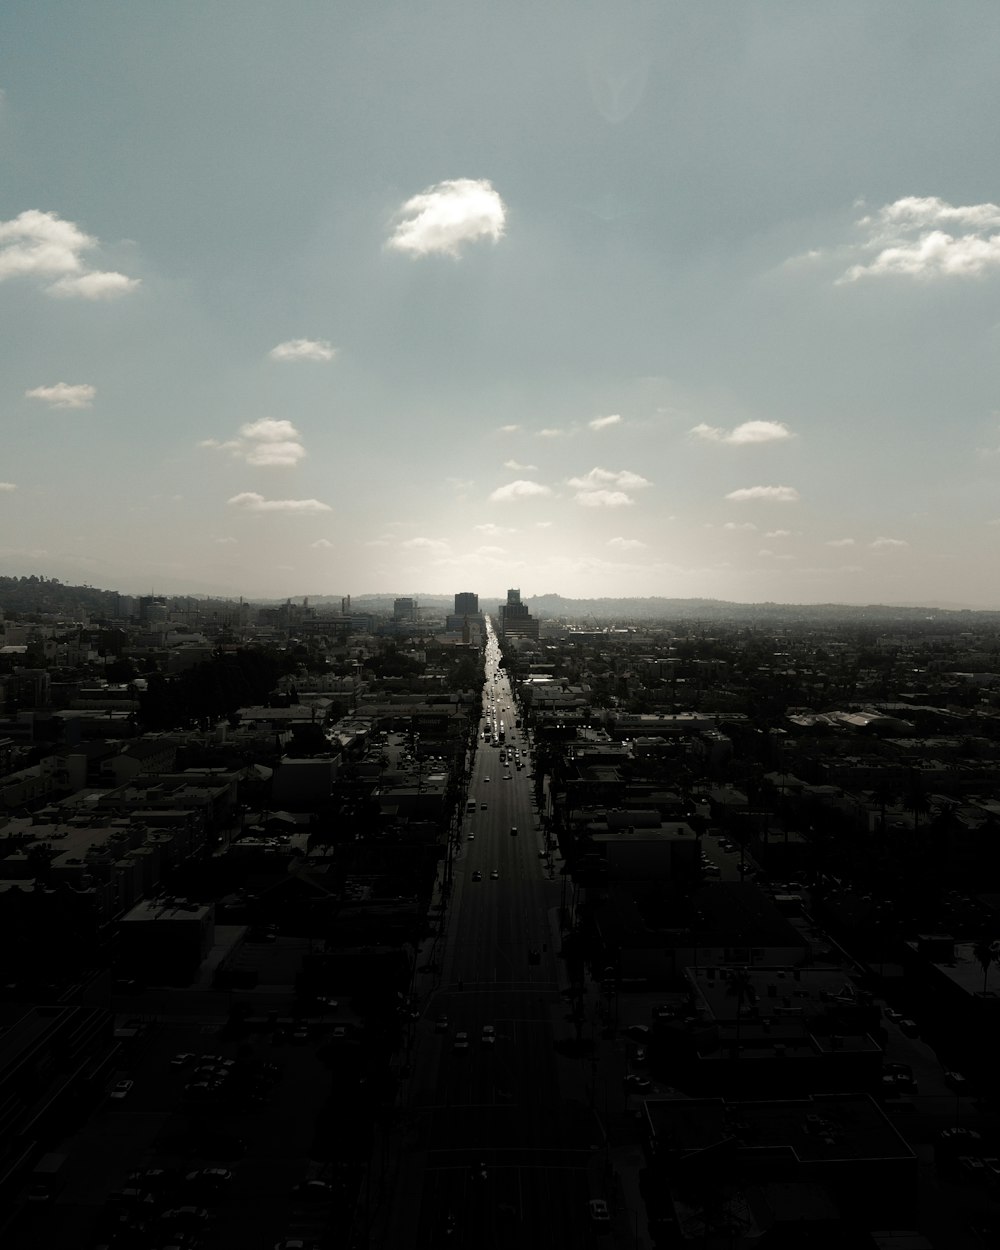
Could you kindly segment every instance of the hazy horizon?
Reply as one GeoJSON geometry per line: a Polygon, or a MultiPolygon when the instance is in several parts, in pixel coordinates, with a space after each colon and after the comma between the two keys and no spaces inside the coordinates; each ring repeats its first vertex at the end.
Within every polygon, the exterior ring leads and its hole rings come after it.
{"type": "Polygon", "coordinates": [[[704,6],[646,1],[560,3],[374,0],[362,6],[224,0],[214,4],[8,5],[0,54],[0,571],[166,592],[284,600],[308,586],[445,585],[559,586],[566,597],[703,598],[742,603],[1000,606],[989,572],[1000,555],[999,191],[993,152],[1000,5],[797,0],[704,6]]]}

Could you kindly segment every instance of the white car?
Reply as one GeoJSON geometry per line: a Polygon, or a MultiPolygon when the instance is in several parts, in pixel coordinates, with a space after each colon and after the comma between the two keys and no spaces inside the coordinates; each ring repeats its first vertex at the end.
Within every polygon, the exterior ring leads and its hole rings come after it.
{"type": "Polygon", "coordinates": [[[109,1096],[113,1099],[120,1100],[126,1098],[133,1087],[134,1082],[130,1079],[118,1081],[113,1087],[109,1096]]]}

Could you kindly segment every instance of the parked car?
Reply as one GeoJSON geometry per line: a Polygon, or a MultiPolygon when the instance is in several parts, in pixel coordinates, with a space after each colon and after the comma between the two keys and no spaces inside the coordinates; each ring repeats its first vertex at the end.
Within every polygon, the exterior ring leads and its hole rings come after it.
{"type": "Polygon", "coordinates": [[[463,1051],[469,1049],[469,1038],[468,1033],[464,1031],[456,1033],[453,1045],[453,1049],[463,1051]]]}
{"type": "Polygon", "coordinates": [[[134,1082],[130,1079],[124,1079],[117,1082],[112,1088],[110,1095],[111,1099],[121,1100],[127,1097],[133,1088],[134,1082]]]}
{"type": "Polygon", "coordinates": [[[899,1027],[901,1032],[907,1037],[915,1038],[919,1036],[919,1027],[915,1021],[908,1018],[904,1018],[899,1021],[899,1027]]]}
{"type": "Polygon", "coordinates": [[[472,874],[472,882],[478,882],[482,881],[482,874],[480,870],[475,870],[472,874]]]}

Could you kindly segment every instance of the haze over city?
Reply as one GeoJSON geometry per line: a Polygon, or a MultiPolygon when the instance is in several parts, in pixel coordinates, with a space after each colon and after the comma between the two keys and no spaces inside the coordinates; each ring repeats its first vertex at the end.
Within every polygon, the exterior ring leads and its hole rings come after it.
{"type": "Polygon", "coordinates": [[[994,162],[999,11],[995,4],[774,3],[364,4],[77,5],[7,5],[0,56],[0,560],[5,574],[37,574],[134,592],[290,595],[522,588],[525,598],[545,594],[1000,607],[992,581],[1000,532],[997,360],[1000,209],[994,162]]]}

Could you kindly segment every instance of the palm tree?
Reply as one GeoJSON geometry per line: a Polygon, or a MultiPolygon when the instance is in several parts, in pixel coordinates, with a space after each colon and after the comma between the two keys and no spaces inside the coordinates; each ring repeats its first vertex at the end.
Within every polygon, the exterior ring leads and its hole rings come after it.
{"type": "Polygon", "coordinates": [[[983,995],[986,996],[989,971],[992,964],[998,960],[998,954],[996,940],[985,937],[981,937],[975,944],[973,950],[974,957],[983,969],[984,975],[983,995]]]}

